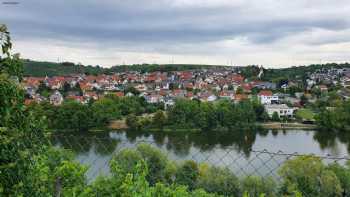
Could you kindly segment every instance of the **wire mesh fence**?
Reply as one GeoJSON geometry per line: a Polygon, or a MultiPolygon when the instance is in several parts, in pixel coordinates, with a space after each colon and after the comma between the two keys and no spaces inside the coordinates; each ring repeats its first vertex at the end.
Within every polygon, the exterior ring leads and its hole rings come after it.
{"type": "MultiPolygon", "coordinates": [[[[345,167],[350,160],[349,156],[339,157],[335,157],[331,155],[307,155],[295,153],[286,153],[282,151],[275,152],[271,152],[267,150],[249,150],[249,152],[237,151],[234,147],[223,149],[213,147],[211,151],[192,150],[181,152],[182,143],[176,144],[156,143],[155,141],[145,140],[136,140],[133,142],[121,139],[113,139],[109,137],[100,137],[74,136],[74,141],[72,136],[66,135],[52,136],[51,142],[55,146],[70,150],[76,154],[75,159],[81,163],[87,165],[89,168],[86,175],[88,182],[92,182],[99,176],[110,176],[110,161],[122,153],[126,150],[137,150],[140,145],[146,144],[158,151],[159,150],[164,157],[176,167],[173,173],[169,175],[170,182],[176,182],[175,179],[181,177],[178,172],[181,169],[187,171],[181,183],[190,187],[201,187],[210,192],[215,192],[227,196],[235,196],[237,190],[252,190],[247,186],[256,187],[260,187],[259,193],[266,187],[271,187],[271,191],[266,191],[266,193],[272,192],[270,196],[276,196],[281,191],[289,194],[294,189],[302,187],[301,192],[303,196],[318,196],[321,192],[323,196],[336,196],[334,191],[340,189],[336,187],[335,179],[324,173],[334,165],[344,167],[345,171],[334,171],[336,175],[346,172],[348,176],[344,182],[344,177],[338,177],[337,182],[342,186],[341,191],[335,191],[342,196],[350,196],[349,189],[344,187],[350,186],[350,169],[345,167]],[[192,177],[193,171],[198,171],[198,175],[203,177],[201,179],[192,177]],[[313,192],[313,184],[319,186],[318,193],[313,192]],[[186,161],[192,161],[196,164],[190,165],[189,163],[186,170],[186,161]],[[181,150],[178,152],[171,151],[177,148],[181,150]],[[325,167],[319,167],[318,161],[325,167]],[[207,179],[203,178],[205,173],[207,173],[207,179]],[[285,185],[292,181],[291,185],[285,185]],[[300,161],[293,163],[289,161],[300,161]],[[261,180],[259,184],[256,180],[261,180]],[[280,170],[284,167],[284,171],[280,170]]],[[[160,176],[156,173],[161,171],[165,173],[164,167],[151,164],[154,162],[160,165],[160,159],[149,153],[144,154],[150,154],[148,159],[151,167],[151,175],[160,176]]],[[[253,191],[249,193],[252,196],[259,196],[253,191]]],[[[122,159],[127,160],[127,156],[122,159]]]]}

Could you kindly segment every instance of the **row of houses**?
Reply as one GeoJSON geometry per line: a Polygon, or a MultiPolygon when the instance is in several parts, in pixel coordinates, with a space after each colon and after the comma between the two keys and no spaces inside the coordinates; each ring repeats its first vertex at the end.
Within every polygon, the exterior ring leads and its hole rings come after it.
{"type": "MultiPolygon", "coordinates": [[[[196,99],[206,102],[214,102],[221,99],[226,99],[236,102],[257,97],[264,106],[270,116],[275,112],[281,117],[285,116],[290,117],[300,105],[300,97],[307,94],[303,92],[298,92],[293,95],[286,94],[285,91],[275,91],[278,89],[285,90],[290,87],[298,85],[298,82],[289,81],[288,83],[278,85],[269,81],[255,80],[248,80],[235,69],[201,69],[199,70],[184,71],[162,72],[142,73],[133,71],[117,73],[112,75],[100,75],[96,76],[86,75],[57,76],[53,77],[25,77],[24,84],[28,97],[27,103],[33,101],[40,102],[44,100],[48,100],[55,105],[59,105],[66,99],[70,99],[75,100],[81,103],[87,103],[91,100],[96,100],[107,94],[113,94],[120,97],[127,96],[135,96],[132,92],[137,91],[139,96],[144,98],[149,103],[163,103],[166,107],[174,104],[175,99],[181,98],[190,99],[196,99]],[[50,95],[46,96],[40,94],[40,89],[46,88],[50,90],[50,95]],[[131,87],[135,91],[128,91],[131,87]]],[[[316,73],[309,75],[307,83],[325,92],[328,90],[328,85],[320,79],[332,74],[337,73],[337,83],[341,84],[346,88],[350,81],[350,75],[345,69],[342,72],[316,73]]],[[[347,95],[349,91],[343,91],[342,94],[347,95]]],[[[336,79],[336,77],[329,77],[332,79],[336,79]]]]}

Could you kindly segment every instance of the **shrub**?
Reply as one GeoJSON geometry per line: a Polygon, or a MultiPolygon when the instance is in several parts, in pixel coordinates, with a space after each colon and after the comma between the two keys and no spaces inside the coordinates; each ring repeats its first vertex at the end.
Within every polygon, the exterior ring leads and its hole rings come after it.
{"type": "Polygon", "coordinates": [[[181,185],[185,185],[189,187],[190,190],[194,189],[197,179],[199,175],[199,171],[197,163],[191,160],[187,160],[189,161],[185,161],[181,167],[177,170],[176,175],[176,183],[181,185]]]}
{"type": "Polygon", "coordinates": [[[350,196],[350,162],[348,162],[346,167],[344,167],[338,164],[339,163],[330,164],[327,168],[333,172],[334,172],[338,179],[339,179],[341,186],[343,189],[343,196],[348,197],[350,196]]]}
{"type": "Polygon", "coordinates": [[[241,194],[239,179],[228,169],[227,168],[211,167],[205,164],[201,164],[203,165],[200,165],[200,175],[198,179],[197,188],[202,188],[206,191],[212,193],[214,193],[227,196],[228,195],[236,196],[240,196],[241,194]]]}
{"type": "Polygon", "coordinates": [[[165,171],[166,167],[168,164],[168,160],[166,156],[158,149],[151,146],[147,144],[142,144],[138,145],[137,150],[140,154],[148,166],[149,173],[147,176],[147,180],[151,183],[149,184],[153,185],[157,182],[161,182],[165,180],[165,171]]]}
{"type": "Polygon", "coordinates": [[[138,130],[140,128],[140,124],[139,124],[137,116],[133,114],[131,114],[127,116],[126,119],[126,125],[131,129],[138,130]]]}
{"type": "Polygon", "coordinates": [[[114,167],[118,166],[122,170],[129,173],[133,170],[137,163],[142,160],[142,157],[140,153],[135,150],[128,149],[124,149],[114,156],[111,161],[111,165],[112,173],[118,173],[112,170],[117,168],[114,167]]]}
{"type": "Polygon", "coordinates": [[[342,190],[340,182],[337,177],[335,173],[330,170],[327,170],[325,166],[322,162],[320,158],[315,157],[311,156],[300,156],[295,159],[287,161],[280,169],[279,173],[283,179],[283,182],[281,190],[282,194],[291,194],[295,191],[299,191],[303,194],[307,195],[311,197],[322,196],[341,196],[341,192],[342,190]]]}
{"type": "Polygon", "coordinates": [[[242,184],[242,191],[247,192],[247,195],[248,193],[250,197],[258,197],[262,194],[263,194],[270,197],[276,196],[276,184],[272,178],[263,178],[254,176],[250,176],[243,179],[242,184]]]}

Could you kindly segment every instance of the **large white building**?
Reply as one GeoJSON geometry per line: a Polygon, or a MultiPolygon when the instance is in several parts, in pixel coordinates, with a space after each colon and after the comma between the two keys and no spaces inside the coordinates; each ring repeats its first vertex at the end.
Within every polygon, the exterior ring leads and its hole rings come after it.
{"type": "Polygon", "coordinates": [[[275,112],[277,113],[280,118],[282,117],[286,117],[290,118],[294,116],[294,111],[297,109],[295,108],[288,107],[286,104],[272,104],[270,105],[265,105],[265,109],[269,116],[272,117],[275,112]]]}

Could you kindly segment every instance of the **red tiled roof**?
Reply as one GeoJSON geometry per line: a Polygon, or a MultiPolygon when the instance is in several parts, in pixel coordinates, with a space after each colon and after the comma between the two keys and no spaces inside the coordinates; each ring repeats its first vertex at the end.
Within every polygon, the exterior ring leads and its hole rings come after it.
{"type": "Polygon", "coordinates": [[[272,96],[273,92],[272,94],[272,91],[268,90],[262,90],[257,94],[260,96],[272,96]]]}
{"type": "Polygon", "coordinates": [[[192,97],[193,97],[193,92],[187,92],[186,97],[189,97],[187,98],[192,97]]]}
{"type": "Polygon", "coordinates": [[[191,72],[183,71],[185,72],[180,72],[180,78],[186,80],[188,80],[192,78],[192,73],[191,72]]]}
{"type": "Polygon", "coordinates": [[[232,81],[236,82],[237,83],[242,83],[244,81],[244,77],[243,76],[238,74],[235,74],[231,76],[232,81]]]}
{"type": "Polygon", "coordinates": [[[115,95],[118,97],[123,97],[124,96],[124,92],[115,92],[115,95]]]}

